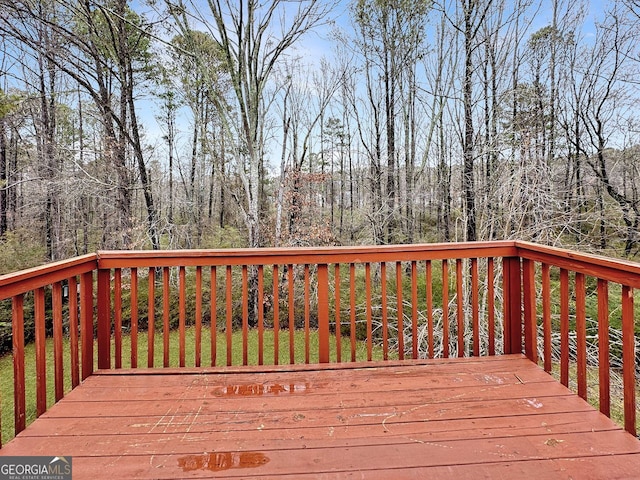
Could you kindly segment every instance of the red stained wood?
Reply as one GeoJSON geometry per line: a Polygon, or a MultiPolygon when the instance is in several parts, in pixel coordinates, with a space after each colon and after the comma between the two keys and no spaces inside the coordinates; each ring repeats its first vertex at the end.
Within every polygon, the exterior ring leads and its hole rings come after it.
{"type": "Polygon", "coordinates": [[[610,353],[609,342],[609,305],[608,282],[598,278],[598,326],[599,384],[599,401],[600,411],[605,415],[610,416],[610,362],[609,357],[610,353]]]}
{"type": "Polygon", "coordinates": [[[411,271],[412,313],[412,359],[418,359],[418,302],[417,279],[417,264],[414,260],[411,264],[411,271]]]}
{"type": "Polygon", "coordinates": [[[186,268],[180,265],[179,270],[179,328],[179,365],[183,368],[186,364],[186,268]]]}
{"type": "Polygon", "coordinates": [[[16,434],[25,429],[26,425],[26,409],[25,386],[25,368],[24,335],[24,295],[18,295],[12,298],[12,333],[14,388],[14,425],[16,434]]]}
{"type": "Polygon", "coordinates": [[[476,356],[480,355],[480,336],[479,313],[479,291],[478,268],[478,259],[472,257],[471,262],[471,275],[472,317],[473,345],[473,355],[476,356]]]}
{"type": "Polygon", "coordinates": [[[543,326],[543,340],[544,368],[546,372],[550,373],[552,368],[551,346],[551,331],[552,327],[551,320],[551,298],[550,275],[550,268],[548,264],[542,264],[542,273],[541,277],[542,289],[543,326]]]}
{"type": "Polygon", "coordinates": [[[624,417],[625,429],[631,434],[637,436],[636,425],[636,390],[635,367],[634,314],[634,306],[633,289],[623,285],[622,290],[622,319],[623,341],[623,370],[624,392],[624,417]]]}
{"type": "MultiPolygon", "coordinates": [[[[131,268],[130,273],[130,308],[131,312],[130,327],[131,325],[130,333],[131,349],[130,356],[132,368],[137,368],[138,360],[138,279],[137,268],[131,268]]],[[[184,310],[184,304],[181,302],[180,309],[182,313],[184,310]]],[[[180,366],[184,366],[182,362],[180,366]]]]}
{"type": "Polygon", "coordinates": [[[232,322],[233,318],[232,289],[232,268],[229,264],[226,268],[225,284],[226,288],[226,295],[225,299],[226,309],[226,362],[229,367],[232,363],[232,339],[233,327],[232,322]]]}
{"type": "Polygon", "coordinates": [[[456,308],[457,330],[456,334],[457,342],[457,356],[461,357],[465,356],[465,352],[464,333],[465,329],[464,306],[463,277],[463,264],[461,259],[456,259],[456,308]]]}
{"type": "Polygon", "coordinates": [[[249,300],[248,281],[248,269],[245,264],[242,268],[242,351],[243,365],[248,365],[248,318],[249,314],[248,307],[249,300]]]}
{"type": "Polygon", "coordinates": [[[340,296],[341,290],[340,265],[335,263],[334,268],[334,293],[335,327],[336,351],[336,360],[339,364],[342,361],[341,356],[341,338],[342,336],[341,331],[340,296]]]}
{"type": "Polygon", "coordinates": [[[494,283],[495,279],[494,268],[494,258],[487,258],[487,306],[488,338],[488,353],[492,356],[496,354],[495,347],[495,288],[494,283]]]}
{"type": "Polygon", "coordinates": [[[310,363],[310,293],[310,272],[309,265],[305,263],[304,268],[304,326],[305,348],[305,363],[308,364],[310,363]]]}
{"type": "Polygon", "coordinates": [[[46,346],[45,342],[46,338],[45,323],[45,293],[44,288],[39,288],[34,291],[35,338],[36,376],[36,412],[37,416],[42,415],[47,409],[46,386],[47,382],[46,375],[46,346]]]}
{"type": "Polygon", "coordinates": [[[69,295],[69,333],[70,353],[71,375],[71,385],[73,389],[80,384],[79,343],[78,312],[78,286],[76,277],[74,276],[68,279],[69,295]]]}
{"type": "Polygon", "coordinates": [[[147,343],[148,347],[147,352],[147,366],[151,369],[154,365],[154,357],[155,351],[154,347],[155,337],[155,268],[149,268],[148,273],[148,312],[147,321],[148,329],[147,333],[148,339],[147,343]]]}
{"type": "Polygon", "coordinates": [[[587,400],[587,390],[586,333],[586,304],[585,279],[584,275],[580,273],[576,273],[575,279],[576,311],[576,326],[577,348],[577,372],[578,394],[581,398],[587,400]]]}
{"type": "Polygon", "coordinates": [[[119,268],[114,269],[114,296],[114,329],[115,359],[114,361],[116,369],[122,368],[122,275],[120,267],[119,268]]]}
{"type": "Polygon", "coordinates": [[[434,358],[434,334],[433,311],[433,295],[432,290],[433,286],[432,275],[432,264],[430,260],[426,260],[426,269],[425,273],[426,277],[426,294],[427,316],[427,327],[428,331],[427,335],[428,345],[428,358],[434,358]]]}
{"type": "Polygon", "coordinates": [[[279,296],[279,266],[274,264],[272,273],[273,279],[273,326],[274,358],[274,364],[277,365],[279,361],[279,339],[280,335],[279,312],[280,301],[279,296]]]}
{"type": "Polygon", "coordinates": [[[79,478],[274,478],[479,478],[567,478],[633,478],[640,469],[640,443],[521,355],[498,357],[404,361],[400,362],[201,369],[167,369],[144,372],[133,370],[105,371],[92,376],[0,450],[0,455],[72,455],[75,476],[79,478]]]}
{"type": "Polygon", "coordinates": [[[444,259],[442,261],[442,312],[443,334],[443,358],[449,358],[449,305],[448,307],[449,299],[449,287],[448,260],[444,259]]]}
{"type": "Polygon", "coordinates": [[[258,364],[261,365],[264,363],[264,307],[265,303],[264,292],[264,272],[263,266],[258,266],[258,364]]]}
{"type": "Polygon", "coordinates": [[[196,266],[196,273],[195,310],[195,367],[201,367],[202,347],[202,266],[196,266]]]}
{"type": "Polygon", "coordinates": [[[54,379],[55,399],[57,403],[64,395],[64,382],[63,359],[63,330],[62,309],[62,286],[60,282],[56,282],[52,286],[53,327],[54,347],[54,379]]]}
{"type": "Polygon", "coordinates": [[[398,354],[400,360],[404,359],[404,326],[403,303],[403,291],[402,268],[401,262],[395,262],[396,280],[397,311],[397,320],[398,338],[398,354]]]}
{"type": "Polygon", "coordinates": [[[93,372],[94,361],[93,358],[93,302],[93,272],[87,272],[80,276],[80,316],[81,330],[82,352],[82,380],[88,378],[93,372]]]}
{"type": "Polygon", "coordinates": [[[522,263],[523,265],[523,288],[524,296],[523,300],[524,318],[524,333],[525,351],[527,356],[536,364],[538,359],[537,350],[537,325],[536,302],[535,275],[535,269],[534,262],[525,258],[522,263]]]}
{"type": "MultiPolygon", "coordinates": [[[[107,369],[111,367],[110,352],[111,320],[111,305],[110,270],[102,269],[98,271],[98,306],[97,304],[98,313],[97,341],[98,347],[98,369],[107,369]]],[[[89,325],[87,317],[87,323],[83,323],[86,329],[91,331],[91,338],[93,335],[93,321],[89,325]]],[[[89,307],[89,301],[91,301],[91,311],[93,307],[93,301],[85,295],[86,307],[89,307]]],[[[93,364],[93,358],[89,359],[93,364]]]]}
{"type": "MultiPolygon", "coordinates": [[[[371,268],[369,263],[365,263],[365,280],[366,314],[366,328],[367,336],[366,340],[367,352],[367,361],[371,361],[372,357],[372,343],[373,345],[372,333],[373,329],[372,324],[372,309],[371,286],[371,268]]],[[[401,347],[399,351],[402,351],[401,347]]]]}
{"type": "Polygon", "coordinates": [[[330,347],[329,343],[329,288],[328,265],[322,264],[318,266],[317,276],[318,314],[319,359],[319,363],[328,363],[330,347]]]}
{"type": "Polygon", "coordinates": [[[210,314],[211,318],[210,323],[210,334],[211,352],[210,365],[215,367],[217,358],[217,274],[216,267],[212,265],[210,272],[210,314]]]}
{"type": "Polygon", "coordinates": [[[295,301],[294,278],[295,273],[293,265],[289,265],[287,270],[288,296],[288,317],[289,339],[289,358],[290,356],[289,364],[295,364],[295,347],[294,343],[295,331],[295,301]]]}
{"type": "Polygon", "coordinates": [[[351,361],[354,362],[356,361],[356,304],[355,268],[355,264],[351,263],[350,266],[350,341],[351,361]]]}
{"type": "Polygon", "coordinates": [[[568,386],[569,382],[569,275],[567,269],[560,269],[560,331],[561,337],[560,380],[563,385],[568,386]]]}
{"type": "Polygon", "coordinates": [[[383,339],[383,356],[384,360],[388,360],[388,352],[389,348],[388,335],[388,314],[387,310],[388,306],[387,297],[387,286],[386,263],[382,262],[380,267],[381,285],[381,309],[382,317],[383,339]]]}
{"type": "Polygon", "coordinates": [[[170,279],[170,269],[164,266],[163,271],[163,367],[169,367],[170,353],[170,279]]]}

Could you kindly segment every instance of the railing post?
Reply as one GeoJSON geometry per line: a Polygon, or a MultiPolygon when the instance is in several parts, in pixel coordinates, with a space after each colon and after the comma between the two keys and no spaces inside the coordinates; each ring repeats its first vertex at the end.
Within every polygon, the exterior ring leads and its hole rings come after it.
{"type": "Polygon", "coordinates": [[[329,363],[330,359],[329,352],[329,288],[328,265],[324,264],[318,264],[318,323],[319,345],[319,363],[329,363]]]}
{"type": "Polygon", "coordinates": [[[97,294],[97,306],[98,324],[97,328],[98,344],[98,369],[110,369],[110,332],[111,328],[110,321],[110,301],[111,297],[110,292],[110,269],[98,269],[97,294]]]}
{"type": "Polygon", "coordinates": [[[504,302],[504,354],[521,353],[522,349],[522,331],[521,308],[521,284],[520,261],[520,257],[507,257],[503,259],[503,290],[504,302]]]}

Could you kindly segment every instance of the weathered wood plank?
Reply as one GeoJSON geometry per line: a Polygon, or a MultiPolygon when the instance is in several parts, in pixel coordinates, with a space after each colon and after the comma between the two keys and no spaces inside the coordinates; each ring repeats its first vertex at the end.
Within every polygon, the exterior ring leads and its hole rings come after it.
{"type": "Polygon", "coordinates": [[[72,455],[75,478],[410,478],[608,478],[632,478],[640,469],[640,442],[520,355],[484,359],[479,357],[441,361],[408,361],[376,364],[264,367],[195,370],[126,371],[94,374],[0,450],[0,455],[72,455]]]}
{"type": "MultiPolygon", "coordinates": [[[[632,455],[636,461],[640,460],[640,448],[636,439],[621,431],[591,433],[563,434],[556,437],[542,436],[527,436],[504,439],[490,439],[444,442],[414,442],[386,445],[371,445],[331,448],[306,448],[302,442],[297,450],[253,450],[241,451],[218,448],[203,452],[194,447],[191,453],[102,456],[90,458],[92,479],[99,472],[109,472],[111,478],[200,478],[217,476],[243,478],[249,475],[273,477],[314,473],[319,476],[329,473],[345,475],[350,472],[364,474],[384,469],[424,469],[434,467],[449,467],[453,469],[462,466],[519,462],[589,458],[613,455],[632,455]]],[[[78,456],[74,464],[80,477],[90,473],[83,470],[84,459],[78,456]]]]}

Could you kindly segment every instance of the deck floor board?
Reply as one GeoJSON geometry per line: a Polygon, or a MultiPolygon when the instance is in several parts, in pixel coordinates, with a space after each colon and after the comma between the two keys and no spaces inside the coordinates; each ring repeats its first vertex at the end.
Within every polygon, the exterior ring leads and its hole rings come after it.
{"type": "Polygon", "coordinates": [[[97,372],[0,450],[0,455],[60,455],[73,457],[74,478],[374,478],[607,478],[638,478],[640,470],[640,443],[521,355],[499,357],[345,365],[257,367],[205,369],[129,370],[97,372]]]}

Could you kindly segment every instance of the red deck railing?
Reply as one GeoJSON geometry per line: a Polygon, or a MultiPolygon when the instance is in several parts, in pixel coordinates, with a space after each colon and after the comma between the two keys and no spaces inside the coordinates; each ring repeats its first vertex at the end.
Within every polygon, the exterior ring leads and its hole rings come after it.
{"type": "Polygon", "coordinates": [[[0,277],[0,299],[11,300],[14,381],[13,402],[16,435],[25,428],[33,403],[36,417],[97,369],[278,363],[288,356],[288,362],[337,362],[397,358],[472,356],[523,352],[550,373],[557,371],[562,384],[575,388],[580,397],[591,400],[590,388],[597,385],[600,412],[612,416],[611,375],[622,369],[624,429],[636,435],[636,358],[633,289],[640,288],[640,265],[523,242],[505,241],[468,243],[303,249],[269,249],[101,252],[0,277]],[[36,380],[34,400],[25,390],[25,327],[33,319],[36,380]],[[47,374],[47,348],[53,348],[53,378],[47,374]],[[619,340],[610,324],[610,318],[621,324],[619,340]],[[47,400],[47,385],[53,386],[54,398],[47,400]],[[234,345],[241,342],[241,355],[234,357],[234,345]],[[250,336],[257,335],[257,351],[251,347],[250,336]],[[173,366],[171,352],[177,348],[177,364],[173,366]],[[46,336],[52,337],[52,347],[47,347],[46,336]],[[295,339],[304,336],[303,346],[295,339]]]}

